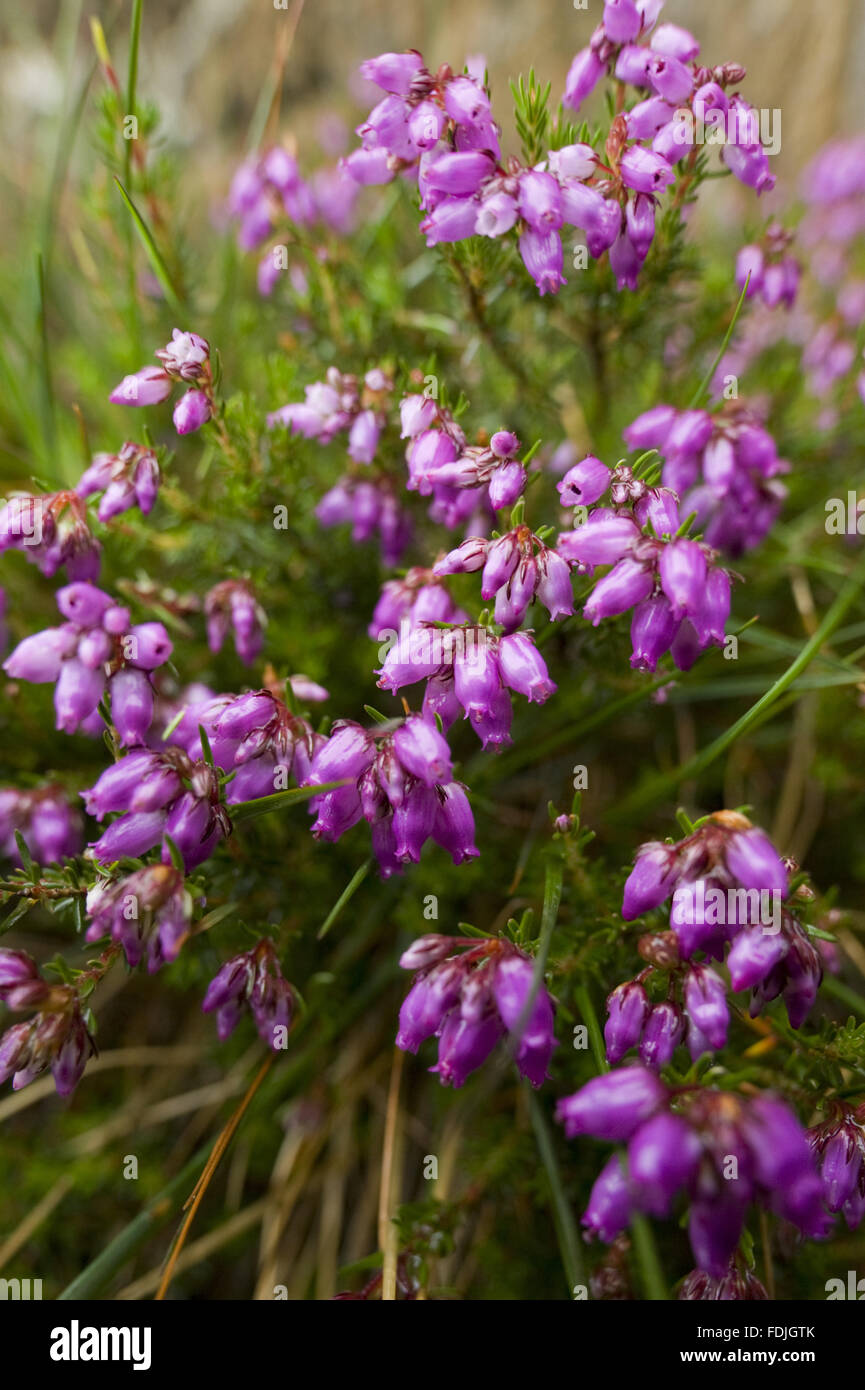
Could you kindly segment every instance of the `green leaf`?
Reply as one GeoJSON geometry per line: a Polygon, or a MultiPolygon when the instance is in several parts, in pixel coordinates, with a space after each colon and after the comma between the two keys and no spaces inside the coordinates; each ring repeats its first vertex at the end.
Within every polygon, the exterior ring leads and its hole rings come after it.
{"type": "Polygon", "coordinates": [[[350,778],[323,784],[283,790],[254,800],[233,805],[228,808],[232,823],[236,825],[272,811],[285,809],[327,792],[350,784],[350,778]]]}
{"type": "Polygon", "coordinates": [[[114,181],[122,198],[128,209],[157,279],[171,307],[181,319],[185,319],[186,312],[179,294],[174,285],[167,266],[150,229],[120,180],[116,176],[114,181]]]}

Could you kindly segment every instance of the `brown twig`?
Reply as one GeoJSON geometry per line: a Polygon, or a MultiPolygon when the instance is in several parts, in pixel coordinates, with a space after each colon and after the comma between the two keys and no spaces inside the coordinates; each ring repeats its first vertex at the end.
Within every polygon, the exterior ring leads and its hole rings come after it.
{"type": "Polygon", "coordinates": [[[155,1301],[163,1300],[171,1281],[174,1270],[199,1206],[222,1157],[229,1145],[248,1107],[272,1066],[274,1059],[272,1053],[266,1059],[237,1108],[217,1139],[209,1158],[192,1192],[184,1205],[184,1210],[188,1211],[168,1258],[163,1276],[155,1296],[155,1301]]]}

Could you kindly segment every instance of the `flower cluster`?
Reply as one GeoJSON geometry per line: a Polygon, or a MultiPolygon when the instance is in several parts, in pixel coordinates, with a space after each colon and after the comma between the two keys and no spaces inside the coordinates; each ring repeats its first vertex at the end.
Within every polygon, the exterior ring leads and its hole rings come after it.
{"type": "Polygon", "coordinates": [[[320,524],[326,527],[343,524],[351,524],[353,541],[359,545],[378,534],[382,561],[387,567],[398,564],[413,535],[412,519],[399,500],[397,485],[390,479],[382,476],[377,478],[347,477],[342,479],[322,497],[315,510],[316,517],[320,524]]]}
{"type": "Polygon", "coordinates": [[[527,477],[525,467],[517,457],[521,443],[511,431],[501,430],[494,433],[487,444],[468,446],[464,434],[450,412],[429,397],[410,394],[403,398],[400,407],[402,437],[407,439],[408,489],[433,498],[430,516],[453,528],[483,506],[494,511],[514,505],[525,488],[527,477]]]}
{"type": "Polygon", "coordinates": [[[614,566],[596,583],[583,608],[583,614],[595,627],[603,620],[634,609],[631,626],[632,667],[654,672],[660,659],[668,650],[679,670],[689,670],[701,652],[712,645],[722,645],[730,607],[730,575],[718,563],[717,553],[707,544],[676,536],[680,520],[675,494],[667,488],[646,490],[632,508],[597,507],[582,525],[558,536],[557,552],[584,574],[592,574],[597,566],[614,566]]]}
{"type": "Polygon", "coordinates": [[[564,282],[561,229],[568,224],[584,230],[588,253],[595,259],[607,252],[619,288],[634,289],[654,237],[657,196],[676,180],[675,165],[688,155],[693,167],[701,132],[710,129],[713,143],[724,145],[724,160],[735,176],[761,193],[774,186],[755,111],[736,93],[728,94],[745,76],[738,63],[708,69],[694,63],[700,47],[692,35],[672,24],[660,25],[645,44],[662,6],[654,0],[609,0],[590,44],[572,62],[566,85],[564,104],[576,110],[608,71],[621,83],[638,88],[642,98],[614,118],[605,147],[606,164],[588,143],[563,144],[529,167],[513,156],[502,158],[488,93],[479,73],[456,76],[447,64],[431,75],[418,52],[384,54],[363,64],[360,72],[387,93],[357,130],[363,144],[343,164],[360,183],[382,183],[410,170],[417,178],[428,246],[478,235],[494,238],[516,231],[520,254],[541,295],[555,293],[564,282]]]}
{"type": "Polygon", "coordinates": [[[552,620],[571,615],[574,610],[569,563],[548,546],[527,526],[522,524],[489,541],[477,536],[470,537],[460,546],[435,564],[434,573],[441,576],[481,570],[481,595],[484,600],[495,599],[494,619],[509,635],[519,627],[532,603],[537,599],[546,607],[552,620]]]}
{"type": "Polygon", "coordinates": [[[275,1052],[284,1049],[294,1010],[294,990],[283,976],[275,947],[269,938],[262,938],[251,950],[229,959],[221,968],[208,986],[202,1006],[204,1012],[216,1012],[218,1036],[222,1042],[232,1033],[246,1008],[251,1014],[261,1040],[275,1052]]]}
{"type": "Polygon", "coordinates": [[[422,709],[429,721],[439,720],[446,731],[459,716],[469,719],[483,746],[498,751],[511,743],[510,732],[513,711],[509,691],[514,690],[532,702],[543,703],[557,689],[529,632],[517,632],[501,636],[485,627],[466,625],[443,632],[422,629],[413,633],[410,643],[401,642],[390,649],[379,672],[378,686],[393,692],[427,678],[422,709]]]}
{"type": "Polygon", "coordinates": [[[8,549],[19,550],[50,579],[64,565],[71,581],[92,581],[99,575],[101,546],[89,528],[86,506],[78,492],[65,490],[57,493],[40,495],[18,494],[9,499],[0,510],[0,553],[8,549]]]}
{"type": "Polygon", "coordinates": [[[330,367],[323,381],[315,382],[305,388],[305,400],[301,403],[288,404],[269,414],[266,420],[269,428],[284,426],[308,439],[313,438],[324,444],[331,442],[338,434],[348,433],[347,453],[356,464],[369,465],[374,461],[381,432],[385,424],[394,383],[382,368],[369,369],[361,382],[355,375],[342,373],[335,367],[330,367]]]}
{"type": "Polygon", "coordinates": [[[747,288],[746,297],[750,299],[758,295],[766,307],[772,309],[779,305],[791,308],[797,295],[801,271],[799,261],[788,251],[793,236],[775,221],[767,227],[761,242],[747,244],[740,249],[736,259],[735,280],[740,289],[747,288]]]}
{"type": "Polygon", "coordinates": [[[0,855],[20,865],[20,856],[15,836],[16,831],[22,835],[32,858],[38,863],[47,864],[75,855],[81,847],[81,831],[80,818],[68,802],[62,789],[58,785],[50,784],[27,790],[12,788],[0,788],[0,855]]]}
{"type": "MultiPolygon", "coordinates": [[[[642,846],[625,886],[622,916],[629,921],[674,898],[670,922],[676,944],[671,957],[663,962],[663,969],[677,969],[679,957],[689,961],[698,950],[720,961],[729,942],[727,965],[733,990],[751,989],[751,1015],[756,1016],[766,1003],[783,996],[792,1028],[800,1027],[815,1001],[823,973],[822,957],[798,918],[780,906],[788,891],[788,869],[765,834],[738,812],[714,812],[689,835],[677,843],[650,842],[642,846]]],[[[692,1018],[690,1028],[696,1030],[691,1050],[722,1046],[726,1035],[727,1009],[720,978],[703,968],[698,984],[688,983],[694,972],[687,972],[685,988],[686,1012],[695,1001],[701,1012],[692,1018]]],[[[629,1042],[622,1033],[622,1051],[637,1044],[641,1035],[638,1027],[629,1042]]]]}
{"type": "Polygon", "coordinates": [[[544,1081],[555,1042],[553,1030],[553,1004],[542,980],[535,985],[533,960],[506,940],[464,940],[433,934],[417,939],[399,960],[402,967],[416,972],[414,982],[401,1007],[396,1046],[415,1054],[423,1042],[434,1034],[438,1039],[438,1061],[430,1070],[437,1073],[442,1084],[461,1087],[469,1074],[482,1065],[500,1040],[508,1036],[518,1071],[536,1087],[544,1081]],[[458,947],[461,955],[451,954],[458,947]]]}
{"type": "Polygon", "coordinates": [[[115,455],[103,451],[95,455],[89,468],[85,471],[75,489],[80,498],[99,492],[103,493],[97,509],[98,520],[105,522],[137,505],[144,515],[148,515],[154,506],[158,494],[160,471],[155,454],[150,448],[126,441],[115,455]]]}
{"type": "Polygon", "coordinates": [[[235,650],[245,665],[252,665],[263,646],[263,626],[266,620],[264,612],[257,600],[250,584],[245,580],[224,580],[210,589],[205,597],[204,606],[209,649],[215,653],[220,651],[229,632],[233,631],[235,650]]]}
{"type": "Polygon", "coordinates": [[[696,64],[700,45],[691,33],[672,23],[657,24],[665,0],[606,0],[602,22],[593,35],[589,45],[575,56],[566,81],[564,104],[577,111],[606,74],[646,95],[625,114],[628,134],[651,142],[651,151],[673,164],[696,152],[700,132],[706,143],[723,146],[723,161],[738,180],[760,193],[771,190],[775,184],[761,140],[758,114],[736,93],[728,95],[727,89],[739,85],[746,75],[741,64],[727,63],[711,68],[696,64]]]}
{"type": "Polygon", "coordinates": [[[173,414],[174,427],[179,435],[196,431],[209,420],[214,412],[213,383],[209,343],[199,335],[174,328],[171,343],[154,353],[162,365],[158,367],[146,366],[124,377],[108,397],[113,403],[133,406],[147,406],[163,402],[169,397],[175,383],[181,383],[188,387],[175,406],[173,414]]]}
{"type": "Polygon", "coordinates": [[[65,732],[98,733],[103,725],[99,705],[106,692],[111,698],[111,718],[122,746],[143,744],[153,716],[154,692],[150,673],[168,661],[173,646],[163,625],[157,621],[131,625],[128,609],[117,604],[112,597],[88,582],[77,582],[59,589],[55,599],[66,622],[23,639],[2,666],[12,679],[38,683],[55,682],[56,728],[65,732]]]}
{"type": "Polygon", "coordinates": [[[214,768],[205,761],[194,761],[176,747],[160,753],[141,751],[128,754],[103,772],[93,787],[82,793],[88,813],[100,821],[110,812],[122,813],[88,849],[92,858],[105,865],[123,858],[143,855],[161,843],[163,864],[172,863],[172,845],[181,856],[188,874],[210,856],[219,840],[230,833],[231,825],[220,795],[220,783],[214,768]]]}
{"type": "Polygon", "coordinates": [[[735,557],[761,543],[779,513],[786,491],[777,476],[789,471],[789,464],[779,457],[774,440],[753,413],[737,402],[731,402],[714,415],[699,409],[680,411],[669,405],[658,405],[638,417],[624,430],[624,438],[632,450],[657,449],[664,460],[663,483],[680,495],[682,515],[694,513],[708,545],[735,557]]]}
{"type": "MultiPolygon", "coordinates": [[[[358,183],[338,166],[323,167],[307,178],[302,175],[294,154],[284,146],[275,145],[262,154],[245,160],[238,168],[233,176],[227,204],[229,215],[238,221],[237,241],[242,250],[253,251],[271,238],[277,227],[287,219],[296,226],[305,227],[320,223],[345,236],[353,229],[358,183]]],[[[266,296],[271,292],[280,270],[274,256],[265,256],[259,265],[259,291],[266,296]]]]}
{"type": "Polygon", "coordinates": [[[842,411],[858,407],[858,398],[865,400],[865,360],[857,342],[857,332],[865,313],[865,280],[861,253],[865,240],[865,180],[862,173],[865,148],[861,135],[831,142],[820,151],[803,174],[801,191],[807,210],[797,230],[797,242],[808,256],[804,268],[786,251],[788,235],[772,223],[762,243],[743,248],[736,266],[740,285],[749,270],[753,271],[748,294],[756,306],[743,321],[715,373],[714,390],[719,393],[725,377],[743,375],[757,359],[790,344],[800,361],[808,391],[821,404],[815,418],[816,428],[823,433],[836,427],[842,411]],[[778,303],[788,306],[783,316],[775,312],[778,303]]]}
{"type": "Polygon", "coordinates": [[[857,1110],[840,1102],[832,1102],[832,1116],[822,1124],[809,1131],[808,1136],[817,1159],[824,1190],[824,1201],[830,1212],[843,1214],[846,1223],[850,1230],[856,1229],[865,1215],[865,1130],[862,1125],[865,1117],[862,1107],[857,1110]]]}
{"type": "MultiPolygon", "coordinates": [[[[308,777],[315,754],[325,743],[324,736],[315,733],[306,720],[290,711],[283,700],[272,689],[260,689],[236,697],[219,696],[191,705],[173,736],[192,760],[202,756],[199,728],[205,729],[215,764],[232,775],[226,786],[226,802],[232,806],[286,789],[291,778],[299,785],[308,777]]],[[[308,682],[291,686],[309,698],[308,682]]],[[[327,694],[320,687],[312,686],[315,699],[327,694]]]]}
{"type": "Polygon", "coordinates": [[[98,878],[87,894],[86,909],[89,922],[85,940],[92,943],[108,937],[122,947],[130,968],[135,968],[147,952],[148,970],[152,973],[176,958],[190,931],[193,905],[191,896],[185,887],[183,874],[171,865],[151,864],[120,879],[98,878]]]}
{"type": "Polygon", "coordinates": [[[636,1064],[598,1077],[559,1103],[557,1112],[569,1138],[587,1134],[610,1142],[627,1144],[627,1166],[616,1154],[609,1160],[593,1186],[583,1221],[588,1233],[608,1242],[626,1228],[635,1210],[658,1216],[669,1215],[678,1192],[684,1190],[690,1201],[688,1231],[697,1267],[715,1279],[725,1278],[742,1231],[748,1207],[754,1202],[773,1211],[815,1239],[827,1235],[830,1222],[822,1203],[822,1187],[806,1134],[785,1104],[769,1093],[749,1098],[708,1088],[672,1092],[649,1070],[636,1064]]]}
{"type": "Polygon", "coordinates": [[[381,640],[385,633],[399,632],[401,638],[426,624],[441,623],[460,624],[467,621],[466,614],[456,606],[440,576],[432,568],[412,567],[402,577],[385,581],[367,632],[371,638],[381,640]]]}
{"type": "Polygon", "coordinates": [[[12,1077],[13,1089],[19,1090],[50,1068],[58,1095],[71,1095],[83,1073],[88,1058],[95,1049],[83,1018],[78,989],[70,985],[51,985],[41,977],[36,963],[25,952],[0,949],[0,1000],[13,1012],[37,1011],[31,1019],[12,1025],[0,1038],[0,1084],[12,1077]]]}
{"type": "Polygon", "coordinates": [[[314,836],[333,842],[363,818],[370,824],[373,848],[383,879],[401,872],[405,864],[419,861],[422,847],[429,838],[449,852],[457,865],[479,853],[474,844],[474,822],[464,787],[454,780],[448,744],[433,724],[418,715],[410,715],[395,728],[387,724],[369,732],[351,720],[337,721],[329,738],[315,754],[305,785],[311,786],[345,781],[344,785],[314,797],[309,806],[317,818],[312,828],[314,836]]]}

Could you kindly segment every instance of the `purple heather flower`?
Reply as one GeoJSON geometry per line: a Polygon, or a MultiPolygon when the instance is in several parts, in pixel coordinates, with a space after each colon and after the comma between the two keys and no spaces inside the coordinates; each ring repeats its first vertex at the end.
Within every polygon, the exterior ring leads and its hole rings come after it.
{"type": "Polygon", "coordinates": [[[765,833],[753,827],[745,831],[739,831],[730,836],[726,847],[725,856],[727,868],[743,888],[775,891],[785,898],[788,891],[788,875],[783,863],[765,833]]]}
{"type": "Polygon", "coordinates": [[[567,1137],[572,1138],[585,1134],[615,1142],[625,1141],[664,1104],[667,1090],[653,1073],[637,1065],[622,1068],[592,1079],[574,1094],[558,1102],[557,1116],[564,1126],[567,1137]]]}
{"type": "Polygon", "coordinates": [[[485,1061],[504,1034],[504,1030],[500,1020],[494,1013],[490,1013],[477,1020],[464,1019],[456,1008],[446,1016],[439,1035],[438,1062],[430,1070],[437,1073],[442,1084],[459,1088],[464,1084],[468,1076],[485,1061]]]}
{"type": "Polygon", "coordinates": [[[612,1064],[619,1062],[630,1049],[638,1045],[649,1011],[649,1002],[642,984],[637,981],[628,981],[613,990],[607,999],[608,1014],[604,1029],[607,1060],[612,1064]]]}
{"type": "Polygon", "coordinates": [[[125,376],[119,384],[110,394],[109,399],[112,403],[134,406],[147,406],[161,403],[171,394],[172,386],[171,380],[164,369],[151,366],[146,366],[135,373],[125,376]]]}
{"type": "Polygon", "coordinates": [[[498,647],[498,660],[502,681],[511,689],[524,696],[531,702],[543,703],[558,687],[550,680],[546,666],[531,637],[526,633],[519,632],[501,637],[498,647]]]}
{"type": "Polygon", "coordinates": [[[535,991],[533,961],[510,944],[491,940],[478,943],[423,937],[399,961],[404,968],[421,970],[401,1007],[397,1046],[415,1053],[422,1042],[435,1033],[439,1035],[438,1062],[431,1070],[438,1073],[442,1084],[462,1085],[469,1073],[478,1068],[505,1034],[509,1034],[518,1071],[537,1087],[544,1080],[554,1044],[552,1003],[542,981],[535,991]],[[441,952],[456,946],[468,948],[461,956],[441,959],[441,952]]]}
{"type": "Polygon", "coordinates": [[[630,1224],[633,1208],[633,1204],[626,1176],[619,1155],[613,1154],[596,1179],[591,1190],[587,1207],[582,1217],[582,1224],[586,1229],[587,1237],[596,1236],[606,1243],[610,1243],[630,1224]]]}
{"type": "Polygon", "coordinates": [[[602,619],[620,614],[649,596],[654,586],[652,572],[641,563],[631,558],[624,558],[617,563],[611,572],[598,583],[584,606],[583,616],[597,627],[602,619]]]}
{"type": "Polygon", "coordinates": [[[700,1141],[684,1119],[676,1115],[662,1112],[649,1118],[631,1137],[628,1147],[628,1182],[639,1207],[656,1217],[666,1215],[677,1191],[691,1182],[695,1175],[701,1154],[700,1141]]]}
{"type": "Polygon", "coordinates": [[[759,292],[763,284],[764,257],[761,248],[755,245],[746,245],[741,248],[737,256],[735,271],[735,280],[738,287],[743,290],[747,283],[747,298],[751,298],[759,292]]]}
{"type": "Polygon", "coordinates": [[[622,219],[621,208],[615,200],[607,199],[594,187],[570,180],[562,184],[561,203],[564,221],[585,231],[587,248],[592,258],[598,258],[615,242],[621,230],[622,219]]]}
{"type": "Polygon", "coordinates": [[[660,156],[638,145],[633,145],[621,157],[619,165],[623,181],[626,186],[641,194],[652,194],[660,191],[674,181],[675,176],[668,162],[660,156]]]}
{"type": "Polygon", "coordinates": [[[453,196],[465,197],[474,194],[483,180],[491,175],[495,167],[495,160],[481,151],[470,150],[441,154],[426,166],[426,181],[431,188],[453,196]]]}
{"type": "Polygon", "coordinates": [[[449,197],[440,202],[425,218],[420,225],[420,231],[426,235],[426,243],[428,247],[443,243],[450,243],[463,240],[475,233],[480,206],[476,199],[468,197],[449,197]]]}
{"type": "Polygon", "coordinates": [[[606,37],[617,45],[629,42],[639,35],[642,24],[642,16],[633,0],[605,0],[603,15],[603,27],[606,37]]]}
{"type": "MultiPolygon", "coordinates": [[[[58,590],[56,598],[61,612],[69,621],[60,629],[50,629],[25,640],[9,657],[3,667],[13,678],[56,682],[54,701],[58,728],[70,733],[81,727],[88,730],[106,687],[109,691],[127,668],[153,669],[167,661],[173,647],[163,626],[159,623],[141,624],[124,633],[123,629],[128,623],[128,612],[115,605],[111,597],[88,582],[76,582],[58,590]],[[109,676],[104,673],[110,659],[109,676]]],[[[139,700],[145,697],[138,681],[139,700]]],[[[127,691],[136,683],[125,680],[127,691]]]]}
{"type": "Polygon", "coordinates": [[[26,952],[0,948],[0,998],[6,999],[9,991],[21,985],[39,978],[39,972],[36,963],[26,952]]]}
{"type": "Polygon", "coordinates": [[[818,1163],[825,1204],[832,1213],[842,1212],[850,1230],[856,1230],[865,1214],[865,1134],[861,1122],[861,1111],[854,1111],[848,1106],[835,1102],[832,1106],[832,1116],[826,1122],[809,1131],[807,1136],[818,1163]]]}
{"type": "Polygon", "coordinates": [[[632,656],[631,665],[636,669],[655,672],[658,661],[671,647],[679,628],[679,620],[675,617],[669,601],[662,593],[644,600],[635,607],[631,627],[632,656]]]}
{"type": "Polygon", "coordinates": [[[411,715],[393,732],[376,737],[347,720],[335,725],[333,735],[316,751],[304,782],[309,786],[344,779],[350,784],[313,798],[309,807],[317,817],[312,831],[317,837],[335,840],[363,816],[372,826],[373,847],[383,878],[399,873],[406,862],[418,862],[423,844],[429,837],[444,845],[457,863],[477,853],[473,843],[473,822],[461,788],[453,780],[448,747],[442,735],[421,715],[411,715]]]}
{"type": "Polygon", "coordinates": [[[284,1040],[292,1021],[294,1009],[294,993],[292,987],[283,977],[275,947],[268,938],[264,938],[250,951],[229,960],[220,970],[208,986],[202,1006],[204,1012],[217,1011],[217,1030],[220,1041],[224,1041],[234,1029],[245,1007],[250,1011],[261,1040],[274,1051],[283,1050],[284,1040]]]}
{"type": "Polygon", "coordinates": [[[17,865],[21,863],[15,832],[21,833],[35,862],[45,865],[78,854],[81,846],[80,819],[69,805],[61,788],[52,783],[29,790],[0,789],[0,853],[17,865]]]}
{"type": "Polygon", "coordinates": [[[229,631],[233,630],[235,649],[243,663],[250,666],[260,653],[263,643],[262,627],[266,620],[263,610],[256,600],[250,584],[242,580],[226,580],[213,587],[205,597],[204,608],[207,626],[208,644],[211,652],[219,652],[229,631]]]}
{"type": "Polygon", "coordinates": [[[599,500],[609,488],[611,477],[611,470],[598,459],[588,454],[582,461],[567,471],[561,481],[556,485],[560,496],[562,505],[568,507],[581,505],[590,506],[599,500]]]}
{"type": "Polygon", "coordinates": [[[572,531],[560,534],[557,547],[558,553],[568,560],[588,569],[601,565],[614,564],[629,552],[639,537],[640,531],[632,517],[617,513],[607,508],[598,508],[591,513],[585,523],[572,531]]]}
{"type": "Polygon", "coordinates": [[[623,435],[630,449],[637,451],[650,448],[662,448],[668,438],[670,430],[676,419],[676,412],[674,407],[666,405],[659,405],[641,414],[623,431],[623,435]]]}
{"type": "Polygon", "coordinates": [[[560,191],[557,179],[550,173],[532,169],[524,172],[520,178],[518,207],[520,215],[530,228],[544,233],[558,229],[562,224],[563,219],[560,201],[560,191]]]}
{"type": "Polygon", "coordinates": [[[672,847],[656,842],[650,842],[642,846],[637,854],[634,867],[625,885],[622,915],[625,921],[633,920],[663,903],[672,891],[678,875],[674,851],[672,847]]]}
{"type": "Polygon", "coordinates": [[[649,82],[657,94],[666,100],[676,105],[690,97],[694,87],[694,73],[679,58],[668,53],[656,53],[650,59],[647,70],[649,82]]]}
{"type": "Polygon", "coordinates": [[[712,1050],[719,1050],[725,1046],[729,1021],[729,1011],[724,983],[709,966],[691,965],[685,977],[684,988],[685,1011],[689,1021],[707,1041],[712,1050]]]}
{"type": "Polygon", "coordinates": [[[171,376],[184,381],[196,381],[205,375],[209,360],[210,348],[206,340],[195,333],[180,330],[175,328],[172,333],[172,338],[165,348],[156,351],[154,355],[162,362],[164,370],[171,376]]]}
{"type": "Polygon", "coordinates": [[[642,261],[637,251],[636,246],[627,232],[622,232],[617,238],[610,250],[610,266],[616,278],[618,290],[626,289],[636,290],[639,272],[642,261]]]}
{"type": "Polygon", "coordinates": [[[630,85],[641,87],[646,87],[650,85],[648,73],[653,56],[651,50],[643,46],[631,44],[627,44],[621,48],[617,56],[614,72],[617,79],[630,85]]]}
{"type": "Polygon", "coordinates": [[[212,412],[210,401],[205,393],[196,389],[189,389],[179,400],[173,412],[173,423],[178,434],[182,435],[196,431],[204,425],[210,418],[212,412]]]}
{"type": "Polygon", "coordinates": [[[547,293],[556,293],[562,284],[567,283],[562,274],[563,256],[561,239],[557,231],[538,231],[530,228],[521,235],[519,241],[520,254],[527,269],[542,296],[547,293]]]}
{"type": "Polygon", "coordinates": [[[118,671],[111,680],[111,717],[123,747],[129,747],[143,744],[152,721],[154,705],[154,691],[146,672],[130,667],[118,671]]]}
{"type": "Polygon", "coordinates": [[[788,944],[782,933],[774,934],[766,933],[760,925],[739,932],[732,944],[727,960],[733,991],[754,988],[769,976],[788,952],[788,944]]]}
{"type": "Polygon", "coordinates": [[[589,177],[598,165],[598,157],[591,145],[584,143],[575,143],[549,152],[547,159],[548,168],[561,180],[581,180],[589,177]]]}
{"type": "Polygon", "coordinates": [[[96,579],[99,571],[101,546],[89,529],[85,504],[75,491],[62,491],[57,493],[38,496],[23,494],[12,496],[0,509],[0,553],[9,548],[17,549],[47,577],[51,577],[64,565],[71,581],[88,581],[96,579]]]}
{"type": "Polygon", "coordinates": [[[189,934],[193,902],[184,887],[183,875],[175,868],[155,863],[118,880],[98,879],[87,895],[87,913],[90,923],[86,935],[87,942],[95,942],[107,936],[122,945],[129,967],[134,968],[140,962],[146,947],[150,974],[175,959],[189,934]]]}
{"type": "Polygon", "coordinates": [[[362,77],[380,87],[385,91],[404,96],[408,94],[416,78],[425,72],[423,60],[419,53],[413,50],[401,53],[385,53],[361,63],[358,71],[362,77]]]}
{"type": "Polygon", "coordinates": [[[698,56],[700,48],[699,43],[690,32],[673,23],[665,23],[658,26],[652,34],[651,47],[653,51],[675,57],[684,63],[694,60],[698,56]]]}
{"type": "Polygon", "coordinates": [[[492,238],[501,236],[512,228],[518,219],[519,211],[516,199],[503,191],[494,191],[487,193],[483,193],[478,204],[474,229],[475,234],[492,238]]]}
{"type": "Polygon", "coordinates": [[[683,1017],[677,1006],[669,1001],[662,1001],[651,1008],[643,1030],[639,1045],[640,1060],[647,1066],[656,1070],[661,1070],[670,1063],[677,1047],[683,1038],[685,1029],[683,1017]]]}
{"type": "Polygon", "coordinates": [[[680,539],[665,546],[661,552],[659,563],[660,580],[665,593],[671,604],[673,616],[678,619],[692,615],[699,610],[703,599],[707,575],[707,566],[704,552],[696,542],[680,539]]]}
{"type": "Polygon", "coordinates": [[[627,131],[630,138],[636,140],[651,139],[661,127],[665,125],[673,118],[675,110],[673,105],[660,96],[652,96],[638,103],[626,113],[627,131]]]}
{"type": "MultiPolygon", "coordinates": [[[[416,1054],[421,1044],[432,1035],[438,1033],[447,1015],[457,1002],[464,977],[457,957],[435,963],[429,968],[421,970],[401,1006],[396,1044],[401,1049],[416,1054]]],[[[418,967],[402,958],[400,962],[406,969],[417,969],[418,967]]],[[[449,940],[447,950],[453,944],[449,940]]]]}
{"type": "Polygon", "coordinates": [[[587,47],[579,52],[574,58],[568,71],[563,101],[565,106],[577,111],[598,84],[605,72],[605,65],[591,48],[587,47]]]}
{"type": "Polygon", "coordinates": [[[107,521],[137,504],[145,516],[151,511],[157,496],[160,476],[158,462],[152,450],[126,441],[116,455],[102,453],[95,455],[92,463],[79,480],[76,491],[81,498],[99,491],[103,493],[97,512],[100,521],[107,521]]]}

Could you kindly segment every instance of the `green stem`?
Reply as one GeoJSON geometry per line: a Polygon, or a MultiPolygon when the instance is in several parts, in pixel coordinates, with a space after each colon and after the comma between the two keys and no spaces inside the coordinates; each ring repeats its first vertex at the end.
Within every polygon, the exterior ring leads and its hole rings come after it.
{"type": "MultiPolygon", "coordinates": [[[[130,35],[130,42],[126,96],[126,116],[135,116],[137,85],[138,59],[143,0],[133,0],[133,6],[130,35]]],[[[131,191],[132,139],[127,139],[124,154],[124,186],[131,191]]]]}
{"type": "Polygon", "coordinates": [[[551,1191],[554,1222],[569,1292],[573,1296],[575,1287],[586,1283],[581,1243],[569,1200],[565,1192],[549,1126],[542,1105],[534,1092],[529,1092],[529,1100],[532,1122],[540,1155],[545,1168],[551,1191]]]}
{"type": "Polygon", "coordinates": [[[324,938],[346,905],[351,899],[367,875],[374,861],[371,856],[360,866],[328,914],[317,934],[317,939],[320,940],[324,938]]]}
{"type": "Polygon", "coordinates": [[[715,373],[726,351],[733,333],[746,297],[750,278],[750,273],[742,290],[733,315],[720,349],[706,375],[688,405],[688,409],[693,409],[697,407],[703,397],[708,391],[715,373]]]}
{"type": "Polygon", "coordinates": [[[587,983],[583,982],[575,986],[574,996],[588,1030],[592,1050],[598,1070],[602,1074],[609,1071],[603,1035],[598,1016],[593,1003],[587,983]]]}
{"type": "Polygon", "coordinates": [[[562,859],[558,855],[548,857],[546,862],[544,894],[538,948],[535,958],[531,985],[521,1012],[511,1033],[510,1044],[510,1053],[512,1057],[516,1056],[543,980],[548,958],[551,940],[561,900],[564,868],[562,859]]]}
{"type": "Polygon", "coordinates": [[[632,1216],[631,1225],[634,1249],[642,1276],[647,1300],[652,1301],[667,1301],[668,1295],[655,1243],[653,1229],[647,1217],[641,1213],[637,1213],[632,1216]]]}

